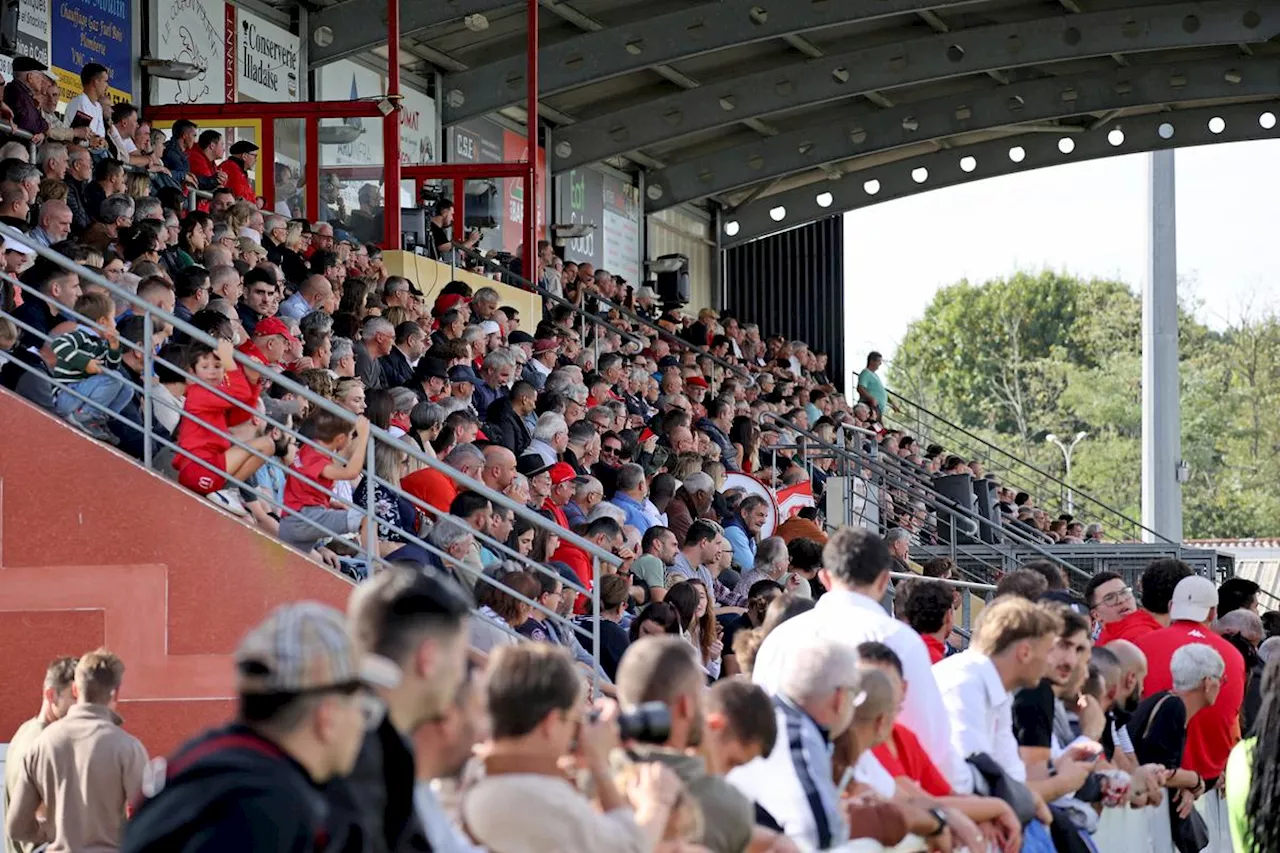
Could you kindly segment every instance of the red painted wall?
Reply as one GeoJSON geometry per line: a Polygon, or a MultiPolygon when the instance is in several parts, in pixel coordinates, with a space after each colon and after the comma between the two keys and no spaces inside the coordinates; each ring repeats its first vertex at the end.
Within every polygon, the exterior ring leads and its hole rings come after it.
{"type": "Polygon", "coordinates": [[[0,704],[0,743],[8,740],[18,725],[38,712],[43,673],[50,660],[104,646],[122,657],[126,665],[119,712],[152,755],[169,753],[187,737],[227,719],[234,709],[232,654],[241,636],[275,606],[288,600],[315,599],[343,608],[352,584],[122,455],[10,394],[0,391],[0,649],[0,684],[5,686],[6,701],[0,704]]]}

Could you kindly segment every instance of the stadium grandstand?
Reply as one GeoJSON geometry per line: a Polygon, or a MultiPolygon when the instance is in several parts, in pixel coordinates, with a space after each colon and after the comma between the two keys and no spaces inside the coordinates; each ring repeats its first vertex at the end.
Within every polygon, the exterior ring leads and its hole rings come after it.
{"type": "MultiPolygon", "coordinates": [[[[1068,161],[1150,150],[1156,175],[1173,147],[1274,136],[1277,4],[900,0],[749,2],[279,0],[16,0],[2,12],[0,131],[0,634],[10,701],[0,713],[6,850],[249,851],[895,851],[1270,851],[1280,849],[1280,636],[1274,542],[1183,542],[1179,517],[1176,344],[1145,338],[1155,377],[1145,392],[1144,518],[1137,520],[897,392],[878,352],[845,364],[842,212],[929,189],[1068,161]]],[[[1152,316],[1177,303],[1168,242],[1155,237],[1152,316]]],[[[1171,204],[1154,183],[1153,230],[1171,204]]]]}

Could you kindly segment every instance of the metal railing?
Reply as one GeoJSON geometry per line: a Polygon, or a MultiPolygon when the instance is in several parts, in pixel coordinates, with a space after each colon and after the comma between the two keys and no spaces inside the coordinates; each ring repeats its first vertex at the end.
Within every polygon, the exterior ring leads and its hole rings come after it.
{"type": "MultiPolygon", "coordinates": [[[[1053,553],[1015,528],[1007,527],[955,502],[933,489],[922,469],[920,477],[880,459],[875,451],[863,454],[855,441],[851,446],[841,447],[826,441],[816,434],[775,413],[765,412],[762,417],[795,434],[802,461],[809,456],[806,445],[838,461],[845,480],[846,490],[855,477],[867,480],[869,502],[882,488],[912,496],[910,503],[922,503],[939,521],[946,520],[947,534],[943,536],[937,524],[939,545],[958,568],[979,582],[983,579],[973,575],[971,566],[980,565],[988,578],[996,578],[1005,571],[1005,560],[993,561],[992,554],[1008,557],[1014,548],[1061,566],[1076,578],[1086,579],[1091,575],[1053,553]],[[983,531],[996,541],[988,543],[981,541],[983,531]],[[965,536],[978,541],[968,543],[965,536]]],[[[887,529],[887,520],[864,511],[858,517],[845,519],[846,523],[870,528],[882,533],[887,529]]],[[[857,503],[846,499],[846,510],[857,503]]]]}
{"type": "MultiPolygon", "coordinates": [[[[621,566],[621,558],[425,453],[416,446],[370,424],[362,475],[367,500],[360,507],[291,467],[285,473],[325,493],[332,506],[364,514],[362,537],[344,540],[345,548],[356,555],[342,564],[349,574],[371,573],[391,564],[379,550],[379,532],[426,551],[473,594],[480,583],[498,588],[569,631],[590,639],[593,656],[599,657],[599,582],[605,566],[621,566]],[[586,554],[593,564],[590,588],[564,580],[559,572],[533,561],[455,517],[429,508],[395,484],[377,475],[375,460],[377,443],[389,444],[423,466],[441,472],[460,487],[480,494],[496,506],[510,511],[536,528],[548,530],[586,554]],[[376,506],[379,487],[406,501],[436,518],[435,524],[457,524],[464,536],[468,535],[524,569],[546,574],[592,600],[589,631],[501,584],[474,564],[458,558],[423,535],[379,514],[376,506]]],[[[197,328],[43,246],[30,247],[44,260],[102,289],[143,319],[141,341],[119,340],[121,354],[133,352],[142,360],[141,383],[128,379],[122,371],[112,374],[138,398],[141,422],[136,422],[20,359],[6,358],[39,382],[45,382],[55,396],[68,395],[80,406],[89,406],[125,431],[142,432],[141,462],[149,468],[155,467],[157,446],[225,479],[230,486],[250,492],[284,518],[294,518],[314,531],[316,543],[334,536],[333,532],[285,505],[283,500],[204,461],[155,429],[154,367],[158,364],[178,373],[223,401],[300,444],[309,445],[332,457],[332,452],[296,429],[195,376],[157,353],[157,342],[166,326],[216,350],[219,342],[197,328]]],[[[239,369],[248,369],[306,402],[312,411],[324,410],[354,425],[357,416],[271,368],[234,350],[231,355],[239,369]]],[[[181,417],[211,431],[268,465],[284,468],[266,446],[217,427],[184,410],[181,417]]],[[[101,334],[104,328],[18,279],[0,276],[24,294],[24,299],[48,303],[57,313],[101,334]]],[[[24,333],[47,346],[52,337],[10,313],[0,311],[24,333]]],[[[23,234],[0,224],[0,236],[27,243],[23,234]]]]}
{"type": "MultiPolygon", "coordinates": [[[[1149,535],[1153,540],[1174,544],[1171,540],[1100,500],[976,434],[894,391],[886,391],[900,410],[911,414],[892,419],[889,412],[881,413],[886,423],[908,430],[919,440],[927,437],[947,450],[969,458],[982,459],[987,466],[999,474],[1002,484],[1043,499],[1055,494],[1072,493],[1077,519],[1086,522],[1096,520],[1106,529],[1119,529],[1129,532],[1128,541],[1142,540],[1149,535]],[[1082,503],[1091,508],[1080,513],[1082,503]]],[[[1113,541],[1125,541],[1125,537],[1117,537],[1113,541]]]]}
{"type": "Polygon", "coordinates": [[[972,628],[972,602],[969,593],[988,593],[984,598],[989,601],[996,588],[994,584],[933,577],[907,572],[891,572],[890,576],[892,580],[909,581],[928,581],[940,583],[961,590],[961,623],[953,627],[953,631],[960,633],[968,641],[972,628]]]}

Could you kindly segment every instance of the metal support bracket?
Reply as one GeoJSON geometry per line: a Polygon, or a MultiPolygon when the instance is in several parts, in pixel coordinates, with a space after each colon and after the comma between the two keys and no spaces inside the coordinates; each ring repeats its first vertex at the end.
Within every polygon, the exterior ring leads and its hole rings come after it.
{"type": "Polygon", "coordinates": [[[718,151],[648,174],[647,213],[793,175],[813,168],[958,135],[1088,114],[1111,114],[1116,111],[1167,104],[1202,102],[1232,98],[1265,98],[1274,95],[1280,82],[1280,59],[1231,58],[1163,65],[1120,68],[1081,76],[1045,78],[979,92],[962,93],[883,110],[866,108],[827,119],[822,123],[718,151]]]}
{"type": "MultiPolygon", "coordinates": [[[[771,10],[759,0],[724,0],[718,3],[702,4],[628,24],[585,33],[546,47],[542,50],[541,92],[543,97],[635,71],[740,45],[789,36],[826,27],[872,20],[901,14],[970,5],[978,0],[828,0],[803,4],[782,4],[771,10]]],[[[517,104],[523,97],[525,58],[518,54],[447,76],[444,85],[443,123],[449,125],[517,104]]]]}
{"type": "Polygon", "coordinates": [[[1280,1],[1270,0],[1248,3],[1226,0],[1212,4],[1180,4],[1143,7],[973,28],[899,43],[865,48],[713,83],[586,120],[561,129],[553,156],[555,173],[677,138],[781,111],[830,102],[869,91],[897,87],[1015,67],[1046,64],[1110,54],[1265,41],[1280,31],[1280,1]]]}
{"type": "MultiPolygon", "coordinates": [[[[316,10],[310,14],[309,30],[305,35],[309,44],[311,69],[385,45],[387,41],[387,5],[385,0],[348,0],[316,10]],[[316,35],[323,27],[325,32],[318,40],[316,35]]],[[[517,5],[510,0],[433,0],[429,2],[405,3],[401,13],[401,36],[408,37],[439,25],[462,19],[471,14],[487,13],[517,5]]]]}
{"type": "Polygon", "coordinates": [[[1056,165],[1134,153],[1218,143],[1280,138],[1280,100],[1162,112],[1117,120],[1106,129],[1091,133],[1054,135],[1036,132],[934,153],[848,174],[839,180],[808,185],[752,202],[725,219],[721,243],[726,248],[826,217],[944,187],[1056,165]]]}

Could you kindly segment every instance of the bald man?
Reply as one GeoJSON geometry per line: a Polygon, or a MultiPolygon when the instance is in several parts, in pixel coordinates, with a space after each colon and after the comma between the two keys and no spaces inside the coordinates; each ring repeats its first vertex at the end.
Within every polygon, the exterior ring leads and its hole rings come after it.
{"type": "Polygon", "coordinates": [[[514,453],[509,449],[500,445],[487,445],[484,450],[485,461],[481,474],[481,479],[484,484],[495,491],[502,492],[509,488],[517,472],[517,462],[514,453]]]}

